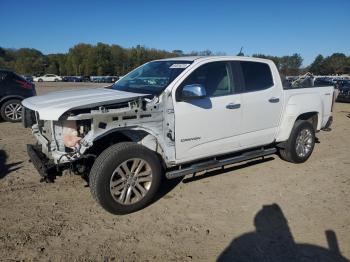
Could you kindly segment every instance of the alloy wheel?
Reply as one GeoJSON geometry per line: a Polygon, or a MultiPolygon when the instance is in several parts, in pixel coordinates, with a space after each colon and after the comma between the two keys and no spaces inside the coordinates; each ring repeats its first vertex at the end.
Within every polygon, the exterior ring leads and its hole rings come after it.
{"type": "Polygon", "coordinates": [[[21,119],[22,117],[22,108],[21,104],[16,103],[13,103],[9,104],[5,107],[4,112],[5,116],[10,119],[16,121],[21,119]]]}
{"type": "Polygon", "coordinates": [[[313,137],[311,131],[308,129],[302,129],[298,135],[296,141],[296,152],[299,157],[304,157],[308,155],[312,148],[313,141],[313,137]]]}
{"type": "Polygon", "coordinates": [[[113,173],[111,177],[110,184],[110,190],[111,194],[115,201],[121,204],[126,205],[134,204],[138,202],[145,197],[151,186],[152,182],[152,171],[150,166],[145,160],[138,158],[134,158],[125,161],[118,166],[113,173]]]}

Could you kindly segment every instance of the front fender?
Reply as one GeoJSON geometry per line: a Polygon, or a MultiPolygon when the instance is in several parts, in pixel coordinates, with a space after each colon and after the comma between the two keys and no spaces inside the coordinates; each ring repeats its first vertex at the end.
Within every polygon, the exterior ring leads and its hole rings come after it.
{"type": "Polygon", "coordinates": [[[141,144],[151,150],[162,154],[163,151],[158,138],[156,134],[152,130],[141,127],[136,126],[132,127],[127,127],[115,128],[93,135],[93,133],[88,134],[84,139],[84,143],[90,145],[87,147],[90,147],[97,143],[103,139],[107,139],[111,142],[132,141],[141,144]]]}

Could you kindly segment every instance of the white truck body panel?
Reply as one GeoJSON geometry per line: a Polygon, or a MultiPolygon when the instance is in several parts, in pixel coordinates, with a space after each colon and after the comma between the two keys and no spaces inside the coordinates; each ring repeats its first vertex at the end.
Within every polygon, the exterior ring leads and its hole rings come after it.
{"type": "Polygon", "coordinates": [[[239,136],[241,133],[242,110],[227,110],[226,105],[230,103],[240,103],[241,95],[222,96],[209,99],[193,101],[192,103],[184,102],[177,102],[174,107],[175,115],[175,131],[176,157],[178,161],[182,162],[182,160],[188,161],[189,159],[211,155],[225,152],[229,152],[240,148],[239,136]]]}
{"type": "Polygon", "coordinates": [[[211,99],[213,104],[212,110],[205,112],[205,108],[201,110],[187,103],[183,102],[175,104],[175,110],[176,120],[175,125],[176,135],[176,155],[177,163],[189,162],[198,158],[203,158],[258,146],[262,146],[270,144],[274,142],[281,142],[288,139],[296,119],[305,112],[318,112],[318,117],[317,132],[326,125],[331,113],[333,87],[326,87],[295,89],[280,91],[281,103],[267,103],[268,99],[272,94],[274,98],[278,92],[274,93],[277,88],[273,87],[271,91],[267,90],[256,92],[236,95],[236,99],[229,97],[224,97],[227,99],[221,99],[216,103],[217,98],[211,99]],[[241,109],[234,112],[225,109],[225,105],[233,101],[241,101],[242,105],[241,109]],[[181,138],[185,137],[190,138],[202,137],[200,141],[194,139],[185,143],[181,142],[181,138]],[[283,101],[287,104],[282,108],[283,101]]]}
{"type": "Polygon", "coordinates": [[[73,109],[88,108],[95,108],[91,113],[85,113],[83,117],[78,115],[67,120],[91,119],[97,123],[102,120],[107,124],[105,129],[93,126],[88,135],[81,139],[90,147],[98,136],[121,130],[125,133],[129,131],[142,130],[148,133],[149,137],[138,142],[161,154],[167,166],[179,165],[192,161],[250,148],[263,146],[287,140],[297,118],[301,115],[307,113],[317,113],[318,118],[317,131],[325,126],[331,114],[333,87],[328,87],[293,89],[284,90],[277,68],[272,61],[258,58],[225,56],[223,57],[201,57],[169,58],[173,60],[190,61],[190,65],[170,83],[158,98],[146,103],[146,109],[138,108],[137,113],[130,108],[112,109],[108,112],[101,110],[96,110],[97,106],[119,103],[138,99],[148,95],[100,88],[96,89],[85,89],[57,92],[41,96],[25,99],[22,103],[25,107],[38,112],[41,120],[59,120],[63,114],[73,109]],[[219,61],[244,61],[264,63],[268,65],[271,70],[274,85],[261,91],[244,92],[235,94],[204,98],[190,101],[176,101],[176,90],[191,73],[204,64],[219,61]],[[129,114],[134,118],[120,119],[114,122],[113,116],[124,116],[129,114]],[[240,104],[238,108],[227,108],[227,104],[240,104]],[[150,118],[141,119],[142,112],[149,114],[150,118]],[[147,141],[152,141],[151,147],[147,141]]]}
{"type": "Polygon", "coordinates": [[[296,120],[300,115],[306,112],[317,112],[318,116],[317,131],[318,131],[325,126],[328,120],[331,115],[331,107],[332,107],[334,87],[330,86],[324,87],[310,88],[294,89],[290,89],[284,90],[284,107],[281,121],[278,132],[276,136],[276,142],[284,141],[288,139],[289,135],[296,120]]]}
{"type": "Polygon", "coordinates": [[[139,97],[148,96],[145,94],[140,94],[121,91],[103,88],[90,88],[86,89],[68,90],[48,93],[40,96],[36,96],[23,100],[22,104],[27,108],[38,112],[41,120],[57,120],[66,112],[73,109],[78,109],[88,107],[89,108],[107,104],[118,103],[134,99],[139,97]]]}
{"type": "Polygon", "coordinates": [[[201,158],[205,158],[226,153],[287,140],[297,117],[306,112],[320,112],[317,131],[325,126],[331,113],[333,87],[289,89],[284,90],[278,70],[273,62],[265,59],[242,57],[207,57],[196,60],[167,89],[172,92],[175,115],[175,133],[176,163],[180,164],[201,158]],[[217,61],[251,61],[267,63],[271,70],[274,82],[274,86],[264,90],[219,97],[211,97],[210,101],[176,102],[175,97],[176,90],[183,80],[203,64],[217,61]],[[242,106],[236,110],[229,110],[224,107],[230,103],[238,103],[242,106]],[[297,108],[291,115],[288,113],[293,105],[297,108]],[[269,102],[271,98],[280,100],[276,103],[269,102]],[[304,99],[299,98],[305,94],[304,99]]]}
{"type": "Polygon", "coordinates": [[[259,91],[243,93],[242,98],[243,117],[242,126],[244,136],[242,136],[241,141],[242,148],[247,148],[256,146],[269,144],[273,142],[279,126],[282,112],[283,98],[283,86],[278,72],[276,67],[272,61],[267,61],[263,61],[268,64],[271,70],[274,84],[273,86],[267,89],[259,91]],[[271,99],[274,99],[278,102],[270,102],[271,99]]]}

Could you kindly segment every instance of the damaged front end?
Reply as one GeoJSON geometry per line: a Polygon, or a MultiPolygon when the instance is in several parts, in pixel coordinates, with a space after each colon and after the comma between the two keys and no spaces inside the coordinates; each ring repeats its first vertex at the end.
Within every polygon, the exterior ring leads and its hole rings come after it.
{"type": "Polygon", "coordinates": [[[42,177],[42,181],[51,182],[54,180],[57,175],[61,175],[63,170],[68,169],[76,172],[83,173],[85,164],[81,163],[88,158],[93,158],[94,156],[81,153],[82,146],[81,143],[82,138],[85,137],[91,128],[91,120],[83,120],[77,121],[61,120],[57,121],[49,120],[39,120],[39,114],[26,108],[24,108],[24,112],[23,123],[25,127],[31,127],[34,136],[36,140],[36,145],[27,145],[27,151],[31,161],[42,177]]]}
{"type": "MultiPolygon", "coordinates": [[[[159,103],[159,97],[152,100],[142,97],[130,101],[105,105],[101,105],[97,107],[73,109],[66,112],[57,120],[40,120],[40,113],[24,108],[24,126],[32,128],[32,132],[37,141],[37,145],[28,145],[28,154],[35,167],[43,178],[42,181],[52,182],[57,175],[61,175],[63,170],[68,169],[76,173],[83,175],[87,175],[97,155],[93,149],[98,145],[101,138],[105,138],[112,143],[115,137],[115,133],[121,134],[129,139],[127,140],[140,143],[162,155],[174,156],[174,144],[172,138],[167,135],[167,141],[163,141],[163,137],[164,132],[169,133],[173,125],[173,119],[170,117],[166,124],[163,120],[166,112],[163,108],[163,103],[159,103]]],[[[168,113],[165,118],[169,117],[168,113]]]]}

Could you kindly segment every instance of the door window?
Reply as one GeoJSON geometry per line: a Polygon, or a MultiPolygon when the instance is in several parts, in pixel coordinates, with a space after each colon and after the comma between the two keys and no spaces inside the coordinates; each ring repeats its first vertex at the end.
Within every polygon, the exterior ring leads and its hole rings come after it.
{"type": "Polygon", "coordinates": [[[234,86],[231,80],[229,64],[226,62],[212,62],[214,63],[209,63],[199,67],[195,71],[190,74],[177,90],[176,96],[178,101],[181,101],[181,93],[184,86],[187,85],[199,84],[205,87],[206,91],[208,97],[213,97],[229,95],[234,93],[234,86]]]}

